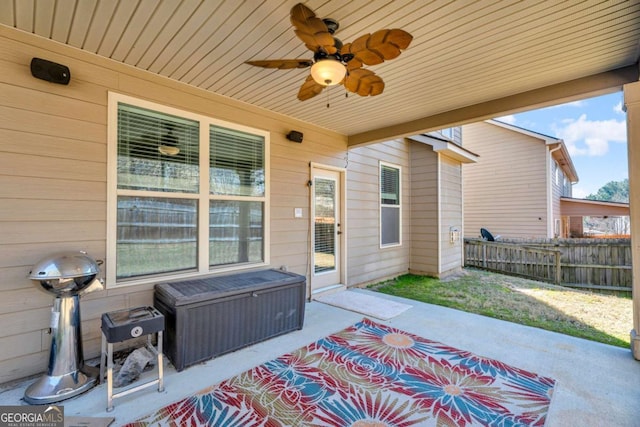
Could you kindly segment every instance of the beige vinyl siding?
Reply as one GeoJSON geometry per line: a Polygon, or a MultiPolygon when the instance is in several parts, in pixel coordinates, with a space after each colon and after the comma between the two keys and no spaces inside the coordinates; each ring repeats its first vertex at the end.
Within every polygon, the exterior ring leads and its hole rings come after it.
{"type": "Polygon", "coordinates": [[[271,195],[270,199],[271,219],[271,266],[276,267],[285,266],[291,271],[306,275],[310,258],[309,224],[310,206],[310,189],[307,184],[310,178],[310,163],[314,162],[335,167],[343,167],[346,154],[343,139],[320,133],[304,126],[291,126],[304,134],[303,142],[299,144],[287,140],[282,136],[276,136],[272,133],[271,142],[271,195]],[[303,214],[302,218],[294,218],[294,208],[302,208],[303,214]]]}
{"type": "Polygon", "coordinates": [[[410,267],[412,273],[436,276],[439,274],[438,225],[438,154],[433,151],[431,146],[416,142],[412,142],[410,146],[411,150],[411,218],[411,250],[410,267]]]}
{"type": "Polygon", "coordinates": [[[547,148],[542,140],[484,122],[480,122],[463,126],[463,147],[479,155],[478,163],[463,166],[464,207],[464,232],[466,237],[480,237],[480,227],[486,228],[495,235],[518,238],[547,237],[547,166],[546,162],[547,148]]]}
{"type": "MultiPolygon", "coordinates": [[[[412,207],[412,179],[420,179],[415,188],[417,195],[430,195],[437,187],[437,170],[412,170],[409,141],[398,140],[347,150],[346,136],[192,87],[32,35],[0,27],[0,206],[0,336],[0,383],[46,371],[50,339],[48,328],[53,297],[36,289],[26,277],[31,267],[40,259],[58,251],[84,250],[97,259],[105,259],[107,235],[107,99],[111,91],[226,121],[265,130],[270,133],[270,185],[269,203],[270,267],[286,266],[290,271],[305,275],[310,271],[310,188],[310,163],[346,169],[347,209],[347,285],[356,285],[374,282],[409,271],[413,226],[423,228],[415,238],[428,242],[423,251],[431,272],[438,273],[437,204],[425,199],[412,207]],[[381,160],[402,167],[402,246],[380,248],[379,164],[381,160]],[[30,76],[29,63],[34,56],[67,65],[72,72],[69,86],[53,84],[30,76]],[[294,129],[305,134],[301,144],[288,141],[285,135],[294,129]],[[303,218],[294,218],[294,208],[302,208],[303,218]]],[[[154,283],[103,290],[82,297],[83,343],[86,358],[98,356],[100,347],[100,317],[103,312],[151,304],[154,283]]],[[[422,147],[426,153],[425,167],[437,157],[430,147],[422,147]]]]}
{"type": "Polygon", "coordinates": [[[457,126],[453,128],[453,142],[459,145],[462,145],[462,128],[461,126],[457,126]]]}
{"type": "MultiPolygon", "coordinates": [[[[78,77],[75,87],[57,85],[33,78],[28,70],[31,57],[46,55],[43,51],[15,41],[0,38],[0,149],[0,272],[0,348],[12,350],[0,353],[0,383],[46,370],[50,337],[47,332],[53,297],[36,289],[26,277],[32,265],[45,255],[58,251],[83,249],[98,257],[105,257],[106,193],[106,91],[103,84],[112,74],[76,61],[78,77]]],[[[88,354],[96,354],[99,347],[99,331],[88,324],[98,322],[99,314],[91,312],[90,303],[96,296],[87,295],[83,306],[84,338],[88,354]]]]}
{"type": "MultiPolygon", "coordinates": [[[[271,133],[270,254],[273,268],[285,265],[292,271],[302,274],[308,272],[309,228],[309,161],[337,167],[345,167],[347,137],[228,99],[28,34],[4,28],[0,33],[0,192],[0,325],[0,375],[0,383],[45,371],[50,338],[47,332],[52,297],[36,289],[26,277],[32,265],[43,257],[59,251],[84,250],[95,258],[104,259],[106,254],[107,176],[107,93],[112,91],[232,122],[267,130],[271,133]],[[71,71],[71,83],[67,86],[54,84],[31,77],[28,64],[34,56],[67,65],[71,71]],[[304,133],[303,144],[295,144],[284,137],[292,128],[304,133]],[[303,219],[294,219],[294,208],[303,208],[303,219]]],[[[152,304],[153,283],[92,293],[82,297],[83,340],[86,357],[99,355],[100,339],[100,315],[104,312],[130,307],[152,304]]],[[[385,271],[365,271],[379,261],[366,260],[366,248],[358,243],[360,256],[356,256],[357,277],[375,279],[375,274],[399,271],[397,257],[385,271]]],[[[380,155],[403,158],[402,147],[394,155],[381,150],[380,155]]],[[[377,187],[377,179],[374,175],[369,186],[377,187]]]]}
{"type": "Polygon", "coordinates": [[[461,166],[460,162],[434,152],[431,146],[417,142],[411,142],[411,246],[410,271],[415,274],[423,274],[440,277],[459,271],[462,266],[462,244],[461,239],[451,244],[449,236],[451,226],[462,231],[462,195],[461,166]]]}
{"type": "Polygon", "coordinates": [[[347,172],[347,194],[348,228],[347,233],[348,267],[348,285],[357,285],[379,280],[384,277],[391,277],[408,272],[409,265],[410,236],[409,232],[410,215],[409,160],[409,144],[402,139],[365,147],[356,148],[349,151],[347,172]],[[380,248],[380,213],[379,160],[401,167],[402,199],[402,227],[401,234],[402,244],[398,246],[380,248]]]}
{"type": "Polygon", "coordinates": [[[457,228],[461,233],[463,224],[462,211],[462,191],[461,172],[462,166],[460,162],[449,158],[443,155],[439,155],[440,179],[440,238],[441,246],[440,267],[439,276],[445,276],[452,273],[458,272],[461,268],[462,246],[462,240],[461,238],[451,244],[450,237],[450,230],[452,227],[457,228]]]}

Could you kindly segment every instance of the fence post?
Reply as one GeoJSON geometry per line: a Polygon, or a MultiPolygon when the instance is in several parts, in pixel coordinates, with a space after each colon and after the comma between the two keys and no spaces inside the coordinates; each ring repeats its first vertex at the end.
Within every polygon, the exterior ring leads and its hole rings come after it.
{"type": "Polygon", "coordinates": [[[555,284],[560,286],[562,277],[561,272],[561,252],[556,250],[555,255],[555,265],[556,269],[555,276],[555,284]]]}
{"type": "Polygon", "coordinates": [[[486,243],[485,245],[483,241],[482,246],[482,250],[483,254],[482,259],[482,264],[483,268],[487,268],[487,263],[486,250],[487,248],[486,243]]]}

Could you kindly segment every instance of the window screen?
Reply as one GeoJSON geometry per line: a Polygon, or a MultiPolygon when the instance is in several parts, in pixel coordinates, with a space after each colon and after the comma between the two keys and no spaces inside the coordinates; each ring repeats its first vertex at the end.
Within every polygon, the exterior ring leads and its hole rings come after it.
{"type": "Polygon", "coordinates": [[[117,278],[124,278],[192,269],[196,268],[197,250],[197,201],[193,200],[147,197],[137,197],[119,196],[118,200],[117,213],[117,278]]]}
{"type": "Polygon", "coordinates": [[[209,263],[213,266],[262,261],[264,256],[264,241],[263,237],[264,217],[264,206],[262,202],[239,201],[220,200],[210,202],[209,220],[210,224],[210,238],[209,263]]]}
{"type": "Polygon", "coordinates": [[[386,164],[381,164],[380,169],[380,242],[381,246],[399,245],[401,242],[400,236],[401,220],[401,205],[400,182],[400,169],[386,164]]]}

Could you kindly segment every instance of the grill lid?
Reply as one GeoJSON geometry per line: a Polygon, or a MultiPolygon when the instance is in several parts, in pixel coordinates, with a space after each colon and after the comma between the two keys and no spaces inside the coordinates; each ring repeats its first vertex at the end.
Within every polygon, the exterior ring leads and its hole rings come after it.
{"type": "Polygon", "coordinates": [[[98,263],[84,252],[79,251],[77,252],[63,252],[43,259],[34,265],[28,276],[31,280],[41,280],[64,279],[98,275],[99,271],[98,263]]]}

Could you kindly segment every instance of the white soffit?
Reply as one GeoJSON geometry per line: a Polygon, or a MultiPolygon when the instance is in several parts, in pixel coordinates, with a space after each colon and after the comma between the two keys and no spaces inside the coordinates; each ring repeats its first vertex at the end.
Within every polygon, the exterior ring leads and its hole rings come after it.
{"type": "Polygon", "coordinates": [[[350,136],[361,135],[357,140],[366,140],[364,133],[389,128],[428,117],[579,79],[629,67],[637,63],[640,34],[640,9],[638,0],[537,1],[353,0],[310,0],[304,3],[320,17],[332,17],[341,23],[336,35],[346,44],[363,34],[386,28],[402,28],[414,36],[412,43],[398,58],[368,68],[383,78],[386,84],[384,93],[374,97],[346,96],[342,86],[332,87],[310,100],[298,101],[296,97],[299,88],[309,73],[308,69],[278,70],[257,68],[244,63],[250,60],[289,58],[311,59],[313,55],[294,34],[288,15],[296,0],[266,0],[262,2],[229,0],[191,0],[173,1],[151,0],[19,0],[2,0],[0,4],[0,24],[34,34],[240,101],[280,113],[350,136]]]}

